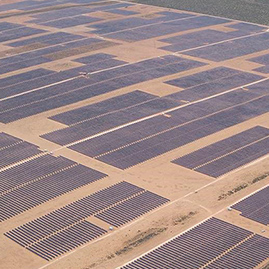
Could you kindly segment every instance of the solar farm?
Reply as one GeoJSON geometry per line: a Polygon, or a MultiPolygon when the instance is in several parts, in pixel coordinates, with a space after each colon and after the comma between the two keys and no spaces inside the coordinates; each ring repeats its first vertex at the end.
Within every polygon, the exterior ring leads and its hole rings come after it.
{"type": "Polygon", "coordinates": [[[0,5],[0,268],[7,269],[173,269],[252,269],[265,268],[269,261],[269,27],[230,19],[118,0],[1,0],[0,5]]]}

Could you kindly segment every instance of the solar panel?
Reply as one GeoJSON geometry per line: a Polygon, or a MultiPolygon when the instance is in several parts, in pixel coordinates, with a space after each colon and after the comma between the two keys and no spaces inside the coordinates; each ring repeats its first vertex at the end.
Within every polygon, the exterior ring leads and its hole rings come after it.
{"type": "Polygon", "coordinates": [[[231,207],[241,212],[241,215],[252,220],[256,221],[265,225],[269,225],[269,214],[268,216],[269,208],[268,196],[269,194],[269,187],[267,187],[246,198],[231,207]]]}
{"type": "Polygon", "coordinates": [[[138,217],[156,208],[169,201],[169,200],[153,193],[148,191],[140,194],[130,199],[112,207],[94,216],[116,227],[118,227],[128,222],[133,220],[138,217]]]}
{"type": "Polygon", "coordinates": [[[269,239],[252,233],[249,231],[216,218],[211,218],[185,233],[177,237],[139,258],[123,266],[122,269],[167,268],[174,268],[178,269],[187,268],[243,268],[253,268],[265,260],[268,256],[269,239]],[[265,244],[267,244],[266,248],[259,253],[258,251],[265,244]]]}
{"type": "Polygon", "coordinates": [[[136,218],[145,213],[169,201],[169,200],[130,183],[126,182],[121,182],[99,191],[67,205],[50,213],[25,224],[5,233],[7,237],[34,253],[47,260],[52,259],[80,245],[88,242],[105,233],[105,230],[85,220],[87,217],[95,215],[101,219],[105,216],[109,216],[112,209],[119,213],[117,223],[112,223],[116,226],[121,225],[136,218]],[[133,210],[132,216],[126,211],[133,210]],[[139,210],[135,209],[139,203],[140,207],[139,210]],[[103,212],[100,214],[97,212],[103,212]]]}

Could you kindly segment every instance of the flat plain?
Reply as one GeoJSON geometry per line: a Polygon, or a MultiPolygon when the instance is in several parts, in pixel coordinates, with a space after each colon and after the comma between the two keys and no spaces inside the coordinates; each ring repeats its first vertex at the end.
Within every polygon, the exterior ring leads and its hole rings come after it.
{"type": "Polygon", "coordinates": [[[268,262],[269,236],[269,204],[268,195],[269,171],[269,30],[267,26],[196,13],[123,1],[79,0],[15,1],[5,0],[0,3],[0,228],[0,268],[7,269],[80,268],[159,268],[261,268],[268,262]]]}

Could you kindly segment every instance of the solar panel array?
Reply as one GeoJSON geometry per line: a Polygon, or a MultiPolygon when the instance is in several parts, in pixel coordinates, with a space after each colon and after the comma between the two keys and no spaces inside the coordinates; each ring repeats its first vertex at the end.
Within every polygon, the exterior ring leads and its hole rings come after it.
{"type": "MultiPolygon", "coordinates": [[[[69,148],[119,168],[125,169],[143,162],[194,141],[198,139],[225,129],[268,112],[267,103],[269,99],[267,94],[263,92],[251,91],[246,91],[240,89],[200,102],[179,108],[173,111],[168,113],[171,117],[157,116],[153,118],[139,122],[94,138],[69,146],[69,148]]],[[[258,155],[251,155],[254,159],[265,154],[267,139],[256,144],[255,152],[262,147],[262,150],[258,155]]]]}
{"type": "Polygon", "coordinates": [[[226,32],[210,29],[202,30],[194,33],[190,33],[178,35],[160,40],[162,42],[168,43],[170,45],[163,46],[162,49],[174,52],[183,52],[189,50],[194,50],[198,47],[202,46],[211,45],[218,42],[221,42],[236,38],[247,36],[250,34],[257,33],[261,32],[266,29],[265,27],[243,23],[236,23],[225,27],[231,28],[232,31],[226,32]]]}
{"type": "MultiPolygon", "coordinates": [[[[199,14],[154,8],[145,8],[134,3],[96,0],[25,0],[9,4],[0,4],[0,41],[1,45],[0,60],[0,125],[12,123],[10,128],[20,131],[21,125],[12,122],[48,111],[45,116],[39,115],[47,132],[40,137],[120,169],[127,169],[195,141],[269,112],[268,45],[269,34],[267,27],[199,14]],[[251,61],[254,68],[246,69],[247,61],[251,61]],[[11,23],[9,16],[22,18],[11,23]],[[46,126],[47,114],[52,122],[46,126]],[[242,56],[239,61],[227,61],[242,56]],[[253,53],[259,53],[259,57],[253,58],[253,53]],[[134,90],[138,83],[141,90],[134,90]]],[[[124,181],[89,195],[33,220],[5,233],[7,237],[48,262],[107,233],[106,225],[118,228],[169,202],[166,198],[124,181]]],[[[107,175],[61,156],[56,157],[32,144],[4,133],[0,133],[0,222],[7,220],[45,202],[106,177],[107,175]]],[[[122,268],[187,268],[248,269],[257,266],[268,257],[269,239],[216,218],[212,218],[122,268]]],[[[269,129],[259,126],[246,131],[182,157],[174,162],[204,174],[217,177],[269,153],[269,129]]],[[[268,224],[267,188],[233,206],[244,216],[264,224],[268,224]]]]}
{"type": "Polygon", "coordinates": [[[258,222],[262,224],[267,225],[269,224],[269,203],[268,199],[269,195],[269,187],[267,187],[246,198],[232,206],[232,208],[237,210],[241,212],[241,215],[254,221],[258,222]]]}
{"type": "Polygon", "coordinates": [[[269,239],[255,234],[239,227],[216,218],[210,218],[210,219],[181,235],[164,244],[130,263],[122,267],[122,269],[134,269],[154,268],[158,269],[171,268],[210,268],[249,269],[254,268],[268,258],[269,243],[269,239]]]}
{"type": "Polygon", "coordinates": [[[193,170],[214,177],[218,177],[252,161],[269,153],[269,129],[259,126],[252,128],[233,136],[213,144],[172,161],[174,163],[193,170]]]}
{"type": "Polygon", "coordinates": [[[87,70],[87,66],[76,68],[73,72],[70,70],[50,75],[49,80],[61,82],[56,85],[50,85],[47,83],[55,83],[48,80],[44,81],[42,77],[39,79],[33,80],[22,86],[18,84],[10,90],[6,89],[1,91],[4,96],[9,98],[0,102],[0,122],[7,123],[23,118],[56,108],[87,99],[96,96],[139,83],[166,76],[203,66],[206,64],[196,61],[190,60],[175,56],[167,55],[168,56],[158,57],[109,69],[92,74],[89,79],[78,75],[80,71],[87,70]],[[64,81],[64,79],[70,78],[70,72],[72,80],[64,81]],[[47,87],[40,89],[38,87],[44,87],[44,82],[47,87]],[[29,92],[32,89],[36,90],[29,92]]]}
{"type": "Polygon", "coordinates": [[[0,133],[0,169],[7,167],[16,163],[24,160],[25,159],[36,157],[42,154],[42,151],[38,149],[38,147],[32,144],[25,141],[23,141],[5,133],[0,133]]]}
{"type": "Polygon", "coordinates": [[[38,149],[38,147],[22,140],[4,133],[0,133],[0,168],[3,168],[0,172],[0,222],[23,212],[42,203],[80,187],[105,177],[106,175],[98,171],[85,166],[81,165],[63,157],[55,157],[38,149]]]}
{"type": "Polygon", "coordinates": [[[98,103],[86,106],[73,110],[61,113],[49,118],[56,121],[70,126],[88,120],[118,111],[142,103],[149,101],[153,99],[157,98],[157,96],[143,92],[138,90],[132,92],[114,97],[98,103]]]}
{"type": "Polygon", "coordinates": [[[51,235],[51,236],[26,247],[29,250],[43,258],[47,260],[50,260],[59,256],[81,245],[89,242],[106,233],[107,231],[87,221],[83,221],[70,227],[58,233],[51,235]]]}
{"type": "Polygon", "coordinates": [[[212,96],[216,94],[219,94],[229,90],[237,88],[259,80],[263,78],[263,77],[256,75],[229,68],[222,67],[215,68],[188,76],[172,80],[166,82],[167,84],[179,87],[185,89],[167,96],[168,97],[176,100],[195,101],[212,96]]]}
{"type": "Polygon", "coordinates": [[[190,56],[197,57],[217,62],[223,61],[231,59],[266,50],[269,48],[268,42],[269,36],[268,32],[261,31],[258,35],[247,35],[244,37],[232,40],[228,40],[230,42],[213,44],[212,46],[207,46],[188,51],[183,53],[190,56]],[[255,42],[255,46],[251,45],[255,42]],[[266,43],[265,47],[263,44],[266,43]]]}
{"type": "MultiPolygon", "coordinates": [[[[181,102],[175,101],[165,98],[161,98],[145,93],[140,93],[141,97],[137,98],[138,92],[132,92],[125,97],[129,99],[129,102],[119,103],[118,100],[122,98],[126,99],[122,96],[113,98],[122,108],[117,109],[117,106],[110,106],[110,113],[94,117],[93,113],[90,112],[88,116],[84,114],[84,113],[87,108],[84,107],[77,112],[83,114],[83,116],[80,117],[82,121],[67,128],[61,129],[41,136],[41,137],[58,144],[62,145],[66,145],[85,138],[98,133],[141,119],[141,118],[153,115],[165,110],[181,105],[181,102]],[[84,116],[90,117],[87,119],[83,120],[84,116]],[[129,104],[132,102],[133,100],[133,104],[129,104]]],[[[102,106],[102,104],[98,103],[95,105],[90,105],[89,109],[93,109],[97,106],[102,106]]],[[[110,99],[104,102],[114,102],[110,99]]],[[[69,116],[73,111],[65,114],[69,116]]]]}
{"type": "Polygon", "coordinates": [[[0,134],[0,150],[2,150],[11,146],[15,146],[14,145],[24,142],[22,140],[15,137],[2,132],[0,134]]]}
{"type": "Polygon", "coordinates": [[[118,227],[128,222],[153,209],[162,205],[163,204],[168,202],[169,200],[153,193],[148,191],[140,194],[131,199],[130,199],[112,207],[96,215],[96,217],[116,227],[118,227]]]}
{"type": "Polygon", "coordinates": [[[49,260],[58,256],[105,233],[105,230],[85,220],[87,217],[92,216],[100,212],[106,212],[112,208],[117,208],[121,205],[125,208],[125,212],[121,211],[121,214],[115,217],[123,224],[169,201],[169,200],[127,182],[121,182],[97,192],[65,206],[39,218],[14,229],[4,234],[17,243],[35,253],[44,259],[49,260]],[[131,216],[126,210],[128,206],[136,204],[140,201],[141,208],[135,211],[134,208],[131,216]],[[147,204],[142,205],[146,200],[147,204]]]}
{"type": "Polygon", "coordinates": [[[269,72],[269,54],[265,54],[267,55],[264,55],[253,58],[250,59],[251,62],[254,62],[262,65],[262,66],[255,69],[253,70],[263,73],[268,74],[269,72]]]}

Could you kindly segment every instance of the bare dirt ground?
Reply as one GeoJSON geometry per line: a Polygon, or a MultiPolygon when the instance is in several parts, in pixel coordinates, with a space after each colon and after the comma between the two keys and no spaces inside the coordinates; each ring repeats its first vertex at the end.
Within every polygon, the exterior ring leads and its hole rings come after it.
{"type": "MultiPolygon", "coordinates": [[[[7,269],[109,269],[116,268],[133,259],[209,217],[215,216],[245,228],[269,238],[269,227],[239,216],[239,212],[226,210],[230,205],[249,194],[269,184],[269,167],[268,156],[216,179],[173,164],[169,161],[253,127],[259,125],[269,128],[268,113],[247,121],[171,151],[158,157],[123,171],[111,166],[41,138],[39,135],[65,127],[65,125],[52,121],[48,117],[86,105],[94,103],[138,89],[146,92],[163,96],[178,91],[177,87],[164,84],[167,80],[178,78],[179,74],[175,74],[151,81],[138,84],[49,111],[7,124],[0,124],[0,131],[10,134],[35,144],[41,148],[53,151],[55,156],[62,155],[74,161],[108,174],[108,177],[42,204],[4,222],[0,225],[0,268],[7,269]],[[122,180],[127,181],[170,199],[169,203],[117,229],[110,231],[107,235],[74,250],[49,263],[5,237],[3,233],[63,206],[122,180]]],[[[89,50],[79,52],[80,57],[98,52],[102,52],[116,55],[119,60],[134,62],[147,58],[171,54],[159,48],[165,44],[157,38],[132,43],[121,41],[119,45],[101,47],[89,53],[89,50]]],[[[180,76],[184,76],[207,70],[220,65],[262,75],[252,70],[260,65],[248,62],[249,58],[269,53],[269,50],[234,59],[216,63],[208,60],[198,59],[208,65],[180,73],[180,76]]],[[[55,71],[66,70],[81,65],[71,61],[79,56],[70,54],[68,58],[58,57],[51,63],[42,64],[42,67],[55,71]]],[[[143,15],[150,16],[153,12],[167,10],[162,8],[137,5],[129,9],[138,11],[143,15]]],[[[34,26],[26,22],[31,16],[25,15],[0,20],[25,24],[29,26],[34,26]]],[[[83,26],[64,30],[70,33],[82,34],[86,37],[92,36],[83,26]]],[[[4,44],[0,46],[0,54],[13,53],[18,53],[18,49],[12,49],[4,44]]],[[[118,19],[117,15],[110,15],[100,12],[96,12],[96,16],[111,20],[118,19]]],[[[108,230],[109,225],[91,216],[90,221],[108,230]]],[[[233,22],[222,26],[214,26],[209,29],[227,30],[233,22]]],[[[57,31],[52,28],[44,26],[37,26],[44,30],[57,31]]],[[[1,0],[0,5],[7,3],[16,2],[11,0],[1,0]]],[[[190,56],[183,56],[187,59],[195,59],[190,56]]],[[[24,47],[25,51],[34,48],[24,47]]],[[[119,42],[114,40],[105,40],[109,42],[119,42]]],[[[8,75],[20,73],[20,70],[8,75]]],[[[190,30],[183,33],[194,32],[190,30]]],[[[165,37],[176,36],[172,34],[165,37]]],[[[5,73],[0,78],[6,77],[5,73]]],[[[36,68],[27,68],[31,70],[36,68]]]]}

